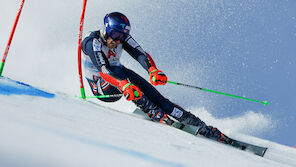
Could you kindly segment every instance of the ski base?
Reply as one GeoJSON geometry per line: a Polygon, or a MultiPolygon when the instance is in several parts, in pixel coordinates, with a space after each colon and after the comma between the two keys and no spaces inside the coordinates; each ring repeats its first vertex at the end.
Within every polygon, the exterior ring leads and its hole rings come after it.
{"type": "MultiPolygon", "coordinates": [[[[238,149],[252,153],[259,156],[263,157],[266,152],[266,150],[269,148],[263,147],[262,147],[239,141],[238,140],[230,139],[232,140],[231,143],[227,144],[228,145],[238,149]]],[[[178,129],[196,136],[198,134],[198,130],[201,128],[196,126],[184,124],[173,120],[169,118],[167,125],[171,126],[178,129]]],[[[151,120],[148,115],[141,110],[137,108],[138,109],[135,109],[133,113],[141,116],[145,118],[146,119],[151,120]]]]}

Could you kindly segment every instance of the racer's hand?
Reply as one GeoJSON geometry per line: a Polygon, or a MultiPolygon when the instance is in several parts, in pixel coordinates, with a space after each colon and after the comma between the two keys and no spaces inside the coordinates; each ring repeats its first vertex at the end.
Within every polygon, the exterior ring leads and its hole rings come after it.
{"type": "Polygon", "coordinates": [[[165,85],[167,82],[167,77],[162,71],[157,69],[157,68],[153,66],[151,67],[150,67],[148,71],[149,73],[149,77],[151,84],[156,85],[154,86],[159,85],[165,85]]]}
{"type": "Polygon", "coordinates": [[[122,92],[123,92],[123,94],[128,101],[141,99],[142,98],[142,94],[139,88],[126,80],[122,80],[124,81],[121,81],[119,87],[122,92]]]}

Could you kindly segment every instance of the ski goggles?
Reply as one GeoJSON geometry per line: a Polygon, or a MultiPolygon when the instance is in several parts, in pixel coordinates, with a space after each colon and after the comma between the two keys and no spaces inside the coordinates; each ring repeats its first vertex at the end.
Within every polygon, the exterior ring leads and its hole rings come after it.
{"type": "Polygon", "coordinates": [[[109,37],[111,37],[113,41],[118,41],[118,39],[121,43],[124,42],[127,37],[127,35],[123,33],[116,30],[112,30],[109,34],[109,37]]]}

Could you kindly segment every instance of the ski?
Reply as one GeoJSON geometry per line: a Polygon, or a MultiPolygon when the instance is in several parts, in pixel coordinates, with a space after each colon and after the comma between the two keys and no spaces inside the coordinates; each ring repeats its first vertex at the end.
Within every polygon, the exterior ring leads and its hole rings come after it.
{"type": "MultiPolygon", "coordinates": [[[[269,148],[258,146],[243,142],[230,138],[231,141],[228,143],[226,144],[228,145],[238,149],[252,153],[259,156],[263,157],[266,152],[266,150],[269,148]]],[[[195,126],[191,125],[184,124],[173,120],[169,118],[168,119],[166,125],[168,125],[181,130],[185,132],[189,133],[196,136],[200,127],[195,126]]],[[[138,109],[135,109],[133,113],[137,115],[139,115],[146,119],[151,120],[148,115],[141,110],[137,108],[138,109]]]]}
{"type": "Polygon", "coordinates": [[[241,150],[242,150],[253,153],[256,155],[263,157],[266,152],[268,148],[264,147],[262,147],[258,146],[243,142],[232,139],[232,143],[230,145],[241,150]]]}
{"type": "MultiPolygon", "coordinates": [[[[199,127],[190,125],[186,125],[182,123],[175,121],[169,118],[168,119],[166,125],[168,125],[181,130],[194,135],[197,135],[197,133],[199,129],[199,127]]],[[[149,116],[141,110],[137,108],[136,108],[133,113],[137,115],[139,115],[148,120],[151,120],[149,116]]]]}

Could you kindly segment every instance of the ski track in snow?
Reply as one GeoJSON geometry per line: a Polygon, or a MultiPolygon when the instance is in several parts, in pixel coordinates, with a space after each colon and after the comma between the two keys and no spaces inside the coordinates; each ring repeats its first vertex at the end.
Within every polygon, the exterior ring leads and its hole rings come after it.
{"type": "MultiPolygon", "coordinates": [[[[18,130],[21,126],[22,131],[26,132],[27,131],[33,131],[32,137],[28,139],[36,141],[33,136],[39,136],[40,132],[50,136],[49,138],[57,138],[61,138],[67,142],[74,142],[74,145],[76,145],[75,143],[86,145],[97,148],[101,150],[107,150],[116,154],[116,153],[123,154],[123,156],[129,156],[136,159],[147,161],[147,163],[157,167],[158,165],[165,166],[173,166],[180,167],[184,165],[164,160],[155,156],[151,156],[147,154],[139,152],[129,148],[125,148],[115,144],[111,144],[103,141],[91,139],[91,138],[74,134],[70,132],[66,132],[59,127],[51,127],[46,123],[42,124],[41,122],[48,119],[44,117],[44,120],[34,120],[35,115],[36,113],[32,114],[33,119],[29,119],[16,118],[15,116],[5,113],[1,112],[1,118],[5,120],[1,122],[2,126],[0,127],[5,127],[10,129],[11,133],[15,129],[18,134],[22,132],[18,130]]],[[[16,136],[16,138],[25,138],[28,136],[21,136],[11,134],[7,135],[8,136],[16,136]]],[[[73,164],[69,164],[62,162],[61,165],[59,163],[54,165],[63,166],[66,164],[68,166],[73,166],[73,164]]],[[[3,136],[7,130],[0,128],[3,136]]],[[[43,138],[44,142],[41,143],[42,145],[47,143],[47,138],[43,138]]],[[[71,120],[71,116],[68,117],[70,118],[62,117],[67,121],[71,120]]],[[[50,113],[49,117],[53,116],[57,119],[58,115],[51,115],[50,113]]],[[[26,109],[21,107],[22,112],[26,112],[26,109]]],[[[21,140],[15,145],[22,145],[21,140]]],[[[3,139],[0,145],[5,145],[8,143],[3,143],[3,139]]],[[[0,151],[0,156],[6,153],[0,151]]],[[[35,101],[35,98],[27,97],[30,99],[35,101]]],[[[20,114],[23,118],[27,115],[24,113],[24,115],[20,114]]],[[[33,158],[39,159],[35,154],[33,158]]],[[[55,143],[51,143],[50,139],[49,140],[50,145],[55,143]]],[[[21,166],[25,165],[22,162],[20,165],[21,166]]],[[[5,150],[9,152],[14,150],[5,150]]],[[[112,161],[113,157],[111,159],[107,161],[112,161]]],[[[4,165],[0,162],[0,166],[4,165]]],[[[31,107],[27,106],[28,110],[31,107]]],[[[32,150],[25,150],[29,152],[32,150]]],[[[83,166],[82,164],[76,166],[83,166]]],[[[12,96],[13,99],[17,98],[12,96]]],[[[53,155],[49,155],[50,158],[53,155]]],[[[114,166],[112,165],[106,165],[109,166],[114,166]]],[[[13,110],[8,110],[9,112],[13,110]]],[[[19,151],[19,148],[16,149],[19,151]]],[[[45,162],[45,164],[49,162],[45,162]]]]}
{"type": "Polygon", "coordinates": [[[162,164],[166,166],[180,167],[184,166],[180,164],[167,161],[139,152],[135,151],[134,150],[121,147],[114,145],[109,144],[95,140],[93,140],[72,134],[60,131],[56,129],[47,128],[45,127],[41,127],[35,124],[18,120],[9,119],[9,121],[11,121],[19,125],[38,130],[39,131],[43,131],[55,136],[67,139],[95,147],[97,147],[101,149],[105,149],[123,154],[125,154],[135,158],[142,159],[146,161],[150,161],[153,163],[162,164]]]}

